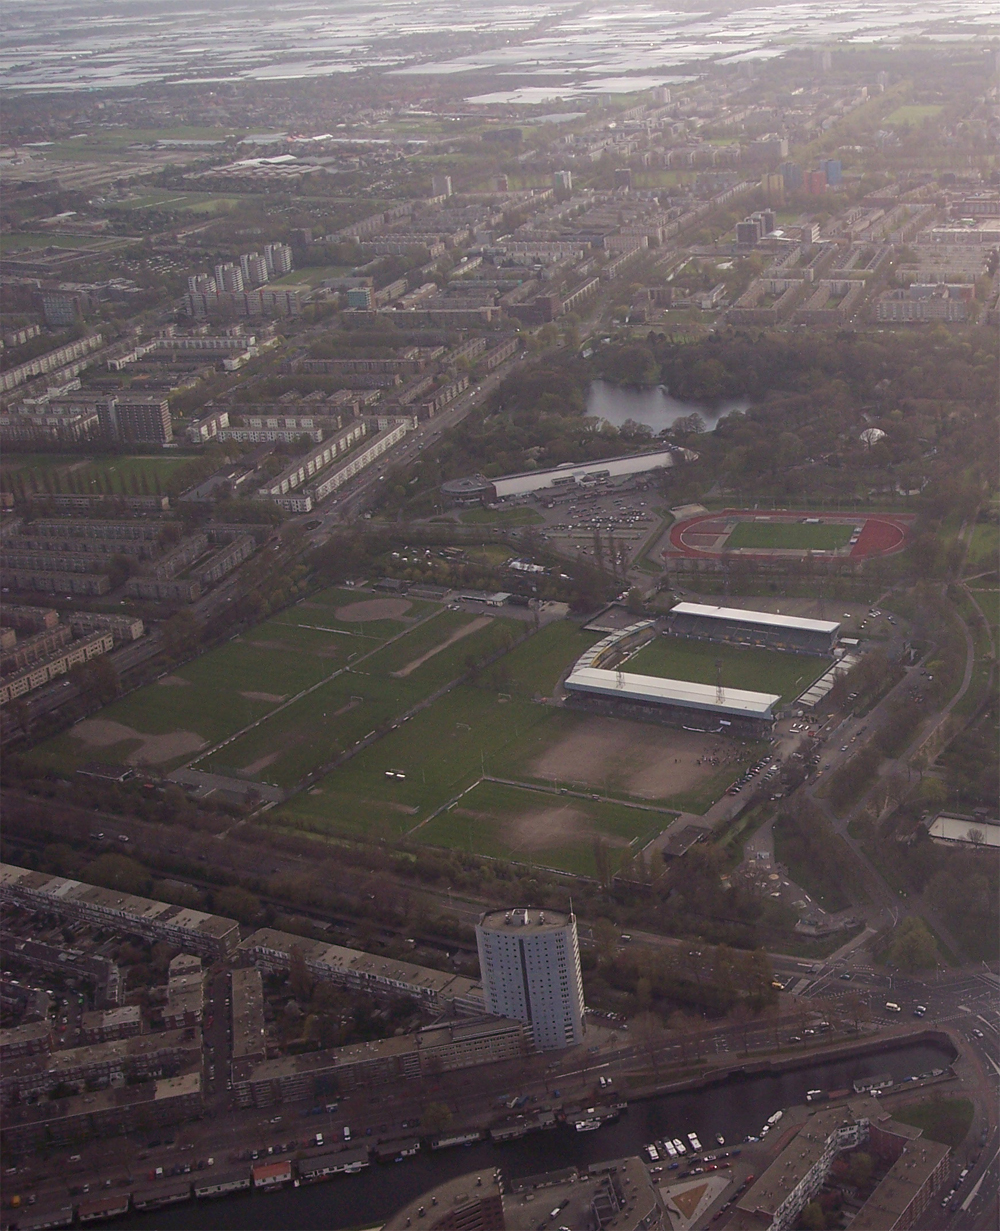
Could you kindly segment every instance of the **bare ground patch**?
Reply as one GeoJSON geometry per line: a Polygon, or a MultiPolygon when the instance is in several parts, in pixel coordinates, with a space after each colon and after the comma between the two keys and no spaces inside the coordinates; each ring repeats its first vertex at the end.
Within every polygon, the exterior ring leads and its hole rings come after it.
{"type": "Polygon", "coordinates": [[[178,675],[167,675],[158,680],[157,685],[165,687],[192,686],[190,681],[178,675]]]}
{"type": "Polygon", "coordinates": [[[508,845],[515,851],[536,851],[598,837],[612,847],[625,847],[629,845],[626,839],[608,835],[592,827],[589,816],[571,803],[533,808],[513,817],[498,815],[489,811],[455,808],[452,814],[488,822],[498,827],[508,845]]]}
{"type": "Polygon", "coordinates": [[[346,622],[359,622],[399,618],[411,609],[412,603],[408,600],[397,598],[366,600],[336,608],[334,613],[337,619],[346,622]]]}
{"type": "Polygon", "coordinates": [[[258,701],[279,703],[287,700],[287,694],[274,694],[265,692],[253,691],[242,691],[238,694],[247,699],[253,701],[258,701]]]}
{"type": "Polygon", "coordinates": [[[246,643],[255,647],[283,651],[293,651],[294,648],[281,641],[274,640],[256,639],[252,640],[248,639],[246,643]]]}
{"type": "Polygon", "coordinates": [[[94,718],[83,720],[73,728],[71,734],[90,748],[108,747],[129,740],[141,740],[140,747],[124,758],[128,764],[160,764],[202,749],[208,744],[198,733],[187,731],[177,731],[159,735],[142,733],[129,726],[111,720],[94,718]]]}
{"type": "Polygon", "coordinates": [[[628,721],[594,716],[585,719],[573,730],[555,743],[530,764],[530,773],[538,778],[576,782],[619,790],[643,799],[661,799],[690,790],[717,771],[720,765],[737,759],[738,747],[724,738],[628,721]]]}
{"type": "Polygon", "coordinates": [[[397,671],[390,673],[396,678],[405,678],[427,661],[448,647],[491,623],[493,617],[481,616],[464,626],[456,630],[444,640],[397,671]]]}

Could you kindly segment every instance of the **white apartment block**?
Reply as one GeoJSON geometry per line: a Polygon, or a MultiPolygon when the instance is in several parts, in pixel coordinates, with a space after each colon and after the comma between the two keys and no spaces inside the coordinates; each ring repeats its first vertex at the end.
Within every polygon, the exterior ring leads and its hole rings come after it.
{"type": "Polygon", "coordinates": [[[476,928],[481,974],[487,1010],[498,1016],[521,1021],[531,1029],[535,1047],[540,1050],[563,1048],[582,1042],[585,1031],[585,1009],[575,915],[529,908],[486,912],[476,928]]]}

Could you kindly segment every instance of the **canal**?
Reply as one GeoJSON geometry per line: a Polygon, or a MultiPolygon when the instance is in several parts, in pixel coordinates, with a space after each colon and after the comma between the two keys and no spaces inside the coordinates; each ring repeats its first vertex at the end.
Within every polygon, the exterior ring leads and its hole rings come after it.
{"type": "MultiPolygon", "coordinates": [[[[386,1217],[408,1201],[449,1178],[479,1168],[498,1166],[513,1177],[638,1154],[650,1140],[696,1132],[707,1150],[721,1133],[729,1146],[742,1142],[747,1135],[756,1135],[773,1111],[804,1103],[807,1089],[833,1090],[849,1087],[856,1078],[889,1071],[896,1082],[950,1064],[954,1054],[934,1044],[914,1043],[772,1076],[738,1077],[706,1090],[668,1095],[631,1104],[620,1120],[592,1133],[580,1134],[562,1127],[498,1147],[487,1143],[422,1154],[399,1164],[373,1164],[359,1175],[339,1177],[326,1183],[272,1193],[193,1202],[129,1218],[118,1224],[145,1231],[236,1229],[254,1231],[271,1229],[334,1229],[369,1224],[386,1217]]],[[[310,1122],[302,1118],[302,1134],[310,1122]]]]}

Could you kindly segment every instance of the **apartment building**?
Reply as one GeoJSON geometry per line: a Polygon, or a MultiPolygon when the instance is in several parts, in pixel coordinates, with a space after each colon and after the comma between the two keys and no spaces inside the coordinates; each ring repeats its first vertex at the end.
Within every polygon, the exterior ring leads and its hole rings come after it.
{"type": "Polygon", "coordinates": [[[119,933],[133,932],[155,941],[160,940],[177,945],[180,949],[209,957],[223,957],[233,952],[239,944],[239,928],[236,920],[112,890],[3,863],[0,867],[0,900],[28,909],[49,911],[68,919],[82,919],[119,933]]]}
{"type": "Polygon", "coordinates": [[[139,1005],[129,1005],[109,1009],[84,1012],[81,1016],[80,1030],[82,1042],[89,1045],[135,1037],[142,1033],[142,1015],[139,1005]]]}
{"type": "MultiPolygon", "coordinates": [[[[87,662],[97,656],[108,652],[113,648],[114,638],[110,632],[99,632],[69,643],[42,661],[4,676],[0,682],[0,705],[5,704],[67,673],[73,667],[87,662]]],[[[11,581],[11,573],[5,572],[5,577],[11,581]]],[[[61,574],[46,574],[50,577],[59,577],[61,574]]],[[[15,569],[13,575],[20,576],[15,569]]]]}

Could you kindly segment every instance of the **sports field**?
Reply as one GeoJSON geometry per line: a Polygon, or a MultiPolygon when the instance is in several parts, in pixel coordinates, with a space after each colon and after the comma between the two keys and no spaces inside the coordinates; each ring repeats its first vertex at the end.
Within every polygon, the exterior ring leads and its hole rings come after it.
{"type": "MultiPolygon", "coordinates": [[[[564,672],[597,638],[562,620],[540,630],[485,671],[475,686],[461,685],[412,716],[289,802],[275,819],[333,835],[396,838],[408,835],[422,842],[526,859],[532,849],[537,862],[583,872],[592,866],[594,837],[603,836],[621,855],[635,836],[651,837],[670,819],[646,809],[630,809],[615,801],[628,799],[701,812],[720,795],[756,751],[736,741],[623,720],[583,715],[547,704],[564,672]],[[549,814],[562,786],[587,794],[556,817],[549,814]],[[487,805],[483,775],[509,779],[516,784],[487,805]],[[483,815],[454,812],[426,819],[471,788],[461,807],[483,815]],[[532,838],[523,819],[538,813],[537,832],[532,838]],[[532,786],[551,788],[546,794],[531,790],[532,786]]],[[[281,713],[264,725],[273,727],[285,717],[281,713]]],[[[407,681],[394,679],[393,696],[407,681]]]]}
{"type": "MultiPolygon", "coordinates": [[[[31,759],[61,772],[71,772],[87,761],[143,763],[168,771],[262,719],[293,698],[341,671],[391,638],[407,632],[422,617],[440,610],[439,606],[333,588],[284,611],[224,645],[205,654],[32,750],[31,759]]],[[[335,688],[331,683],[293,704],[275,727],[275,741],[261,751],[269,740],[268,724],[260,725],[212,757],[213,764],[242,769],[272,753],[286,753],[301,742],[286,732],[308,729],[311,739],[319,740],[315,716],[341,709],[363,690],[335,688]],[[245,740],[249,750],[245,761],[232,756],[245,740]]],[[[382,696],[390,692],[388,680],[379,691],[372,682],[367,689],[376,715],[383,715],[382,696]]],[[[427,685],[414,674],[413,686],[405,697],[427,685]]],[[[343,737],[347,739],[355,727],[348,723],[343,737]]],[[[391,681],[398,694],[403,681],[391,681]]]]}
{"type": "MultiPolygon", "coordinates": [[[[512,621],[441,612],[336,676],[282,709],[197,764],[199,768],[248,777],[293,789],[305,776],[362,741],[372,733],[389,730],[411,709],[467,670],[470,657],[480,660],[514,641],[524,627],[512,621]]],[[[297,635],[325,636],[317,630],[302,629],[297,635]]],[[[287,636],[286,628],[278,624],[278,635],[287,636]]],[[[374,601],[399,604],[398,598],[374,601]]]]}
{"type": "Polygon", "coordinates": [[[451,808],[417,830],[411,837],[428,845],[458,849],[591,876],[596,875],[595,842],[606,846],[611,866],[616,867],[630,854],[642,848],[673,820],[670,815],[613,802],[597,801],[536,789],[513,787],[493,782],[480,782],[451,808]]]}
{"type": "Polygon", "coordinates": [[[812,550],[831,550],[847,545],[851,537],[853,526],[838,524],[813,524],[780,522],[742,521],[736,525],[725,544],[727,549],[753,548],[761,549],[812,550]]]}
{"type": "Polygon", "coordinates": [[[762,649],[748,649],[690,641],[684,638],[660,635],[626,661],[624,671],[713,685],[717,682],[717,661],[722,660],[722,686],[780,695],[785,702],[798,696],[830,666],[829,660],[818,656],[794,654],[762,649]]]}

